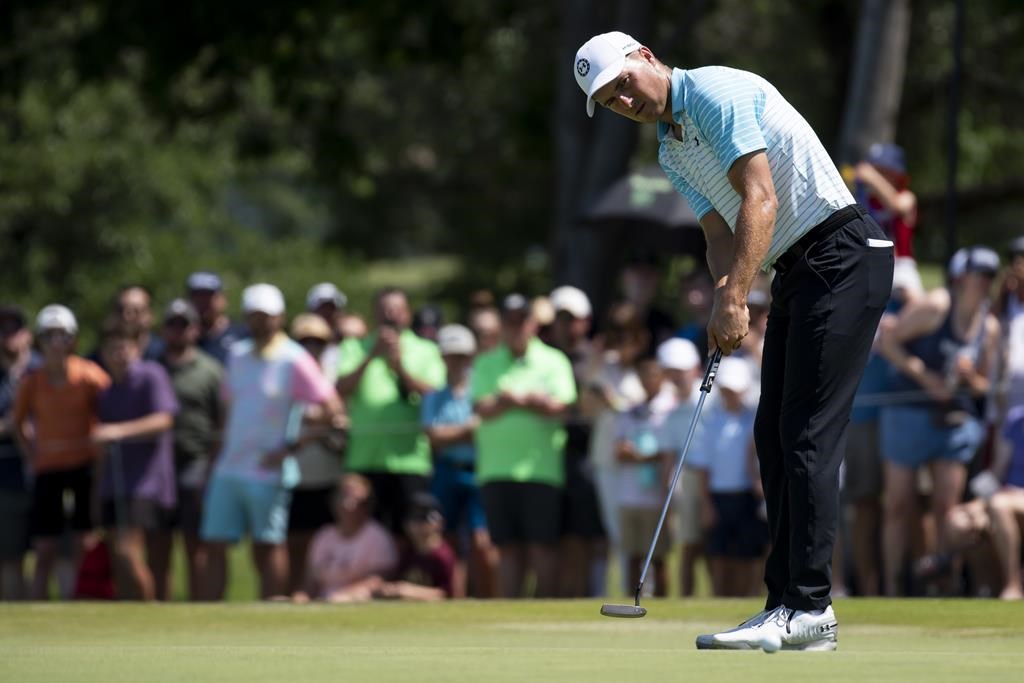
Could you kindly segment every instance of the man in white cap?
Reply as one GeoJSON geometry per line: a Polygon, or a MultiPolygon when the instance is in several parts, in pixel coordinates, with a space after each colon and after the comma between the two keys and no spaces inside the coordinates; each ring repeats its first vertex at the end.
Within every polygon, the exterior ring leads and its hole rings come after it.
{"type": "Polygon", "coordinates": [[[93,493],[93,467],[97,452],[92,440],[97,421],[99,394],[110,385],[109,376],[96,364],[74,353],[78,329],[77,321],[70,309],[58,304],[52,304],[40,310],[35,323],[42,362],[40,366],[26,373],[20,383],[13,416],[15,435],[35,477],[31,517],[31,533],[35,555],[35,570],[31,593],[32,600],[45,600],[49,594],[49,579],[57,559],[60,538],[69,527],[72,540],[73,566],[76,574],[83,553],[85,534],[92,529],[90,504],[93,493]],[[67,518],[66,497],[73,501],[71,516],[67,518]]]}
{"type": "Polygon", "coordinates": [[[758,270],[776,270],[762,368],[762,395],[755,429],[773,542],[765,573],[768,594],[765,609],[733,631],[698,637],[698,648],[751,649],[766,636],[780,638],[785,649],[832,650],[837,646],[836,620],[831,605],[831,561],[838,516],[838,476],[849,409],[892,283],[893,248],[883,231],[856,203],[811,127],[771,84],[756,74],[718,66],[685,70],[668,68],[645,46],[626,34],[615,32],[594,36],[578,50],[572,68],[591,116],[597,103],[635,122],[657,124],[661,167],[700,220],[708,244],[707,261],[716,285],[708,328],[709,346],[729,355],[739,348],[750,327],[746,301],[758,270]]]}
{"type": "Polygon", "coordinates": [[[233,345],[224,390],[228,417],[223,444],[206,491],[200,535],[208,547],[206,599],[222,600],[226,581],[226,548],[248,532],[253,542],[253,556],[260,578],[260,595],[264,599],[285,594],[289,568],[286,541],[291,489],[297,482],[297,470],[290,456],[300,447],[291,425],[296,410],[301,411],[306,403],[320,406],[326,423],[342,410],[337,394],[312,357],[302,347],[282,332],[285,301],[278,287],[258,283],[243,290],[242,308],[251,338],[233,345]]]}
{"type": "MultiPolygon", "coordinates": [[[[674,387],[678,404],[666,419],[659,437],[661,450],[670,454],[672,464],[679,456],[696,406],[694,385],[702,371],[699,353],[695,344],[689,340],[676,337],[662,342],[657,349],[657,359],[665,374],[666,381],[674,387]]],[[[677,535],[683,547],[680,562],[680,594],[685,597],[693,595],[695,590],[695,567],[703,549],[703,537],[700,525],[700,480],[691,467],[684,467],[680,479],[675,500],[675,506],[678,522],[677,535]]]]}

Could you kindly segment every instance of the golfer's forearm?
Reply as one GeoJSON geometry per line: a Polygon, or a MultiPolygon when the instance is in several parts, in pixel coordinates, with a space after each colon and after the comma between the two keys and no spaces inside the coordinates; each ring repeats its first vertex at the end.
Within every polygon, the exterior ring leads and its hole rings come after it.
{"type": "Polygon", "coordinates": [[[777,204],[774,195],[760,192],[751,192],[743,199],[737,220],[733,244],[732,262],[723,294],[727,297],[745,302],[757,272],[768,251],[775,225],[777,204]]]}
{"type": "Polygon", "coordinates": [[[706,236],[707,246],[706,256],[708,267],[716,287],[724,285],[722,281],[729,273],[732,262],[734,250],[734,239],[732,233],[728,230],[723,234],[717,234],[713,236],[706,236]]]}

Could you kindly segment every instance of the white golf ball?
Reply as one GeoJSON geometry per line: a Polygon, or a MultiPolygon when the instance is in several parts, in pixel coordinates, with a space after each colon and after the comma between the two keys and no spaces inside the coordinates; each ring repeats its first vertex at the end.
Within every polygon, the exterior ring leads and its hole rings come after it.
{"type": "Polygon", "coordinates": [[[773,633],[767,633],[760,638],[760,648],[766,653],[774,653],[780,650],[782,645],[780,635],[773,633]]]}

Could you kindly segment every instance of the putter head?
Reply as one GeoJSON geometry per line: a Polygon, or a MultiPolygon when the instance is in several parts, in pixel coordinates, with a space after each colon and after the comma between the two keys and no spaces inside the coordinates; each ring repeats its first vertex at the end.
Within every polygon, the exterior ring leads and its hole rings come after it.
{"type": "Polygon", "coordinates": [[[645,608],[638,605],[603,604],[600,611],[603,616],[621,618],[639,618],[645,616],[647,612],[645,608]]]}

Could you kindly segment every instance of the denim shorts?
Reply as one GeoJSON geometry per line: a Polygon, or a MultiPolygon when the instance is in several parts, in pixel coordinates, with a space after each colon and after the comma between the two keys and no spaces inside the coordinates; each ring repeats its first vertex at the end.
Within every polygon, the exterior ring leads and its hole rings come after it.
{"type": "Polygon", "coordinates": [[[954,461],[966,465],[971,461],[984,439],[984,430],[980,420],[969,416],[964,423],[953,427],[942,426],[936,423],[934,412],[928,407],[912,406],[883,407],[880,416],[880,439],[882,455],[885,460],[907,468],[913,468],[940,460],[954,461]]]}

